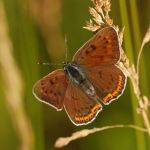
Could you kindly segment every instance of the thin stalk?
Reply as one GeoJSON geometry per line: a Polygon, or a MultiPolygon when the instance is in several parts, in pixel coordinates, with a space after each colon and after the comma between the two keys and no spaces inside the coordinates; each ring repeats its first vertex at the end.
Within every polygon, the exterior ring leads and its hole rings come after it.
{"type": "MultiPolygon", "coordinates": [[[[124,0],[119,0],[120,10],[121,18],[123,26],[125,26],[125,32],[124,39],[125,49],[127,54],[129,58],[130,61],[131,59],[134,63],[134,55],[132,49],[133,51],[133,46],[131,36],[131,31],[129,27],[130,27],[129,22],[127,7],[126,1],[124,0]]],[[[131,96],[133,112],[134,124],[141,126],[143,125],[143,123],[141,119],[142,118],[139,118],[136,111],[135,111],[137,107],[138,104],[134,94],[131,89],[131,96]]],[[[145,142],[144,133],[139,133],[136,131],[135,130],[136,140],[137,150],[146,150],[145,142]]],[[[132,87],[131,83],[130,86],[131,87],[132,87]]]]}
{"type": "MultiPolygon", "coordinates": [[[[145,64],[144,59],[140,58],[141,56],[142,50],[144,45],[143,44],[141,39],[140,28],[139,26],[140,22],[139,18],[138,17],[139,15],[138,14],[137,1],[135,0],[131,0],[133,1],[129,1],[130,5],[131,17],[133,33],[135,46],[135,49],[138,50],[140,49],[141,50],[137,52],[139,53],[137,60],[137,70],[136,70],[138,78],[140,77],[139,75],[139,63],[141,60],[142,67],[140,69],[142,69],[142,83],[140,84],[143,84],[145,89],[143,90],[149,91],[147,82],[148,78],[146,76],[145,64]],[[142,46],[141,44],[142,42],[142,46]],[[141,45],[141,49],[140,47],[141,45]]],[[[150,134],[150,125],[147,114],[146,115],[146,111],[142,111],[142,113],[141,114],[144,121],[144,124],[145,126],[148,130],[149,136],[150,134]]],[[[139,105],[143,106],[144,105],[142,100],[141,100],[141,102],[139,102],[139,105]]],[[[140,95],[139,96],[139,100],[142,99],[142,97],[140,97],[140,95]]],[[[138,86],[139,88],[139,85],[138,86]]]]}

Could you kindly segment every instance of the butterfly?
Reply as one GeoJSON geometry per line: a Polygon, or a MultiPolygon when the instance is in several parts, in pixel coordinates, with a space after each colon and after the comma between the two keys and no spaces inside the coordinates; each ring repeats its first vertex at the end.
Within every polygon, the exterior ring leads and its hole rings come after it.
{"type": "Polygon", "coordinates": [[[75,125],[85,125],[91,122],[96,118],[97,114],[101,111],[103,106],[102,104],[106,105],[110,104],[113,100],[117,99],[123,92],[125,87],[126,81],[126,77],[122,70],[116,66],[120,58],[120,46],[117,33],[115,29],[111,26],[107,26],[100,30],[88,41],[77,51],[73,57],[72,62],[65,62],[63,65],[63,69],[58,69],[52,72],[35,83],[33,89],[33,93],[36,98],[41,101],[53,107],[58,111],[62,110],[64,108],[70,119],[75,125]]]}

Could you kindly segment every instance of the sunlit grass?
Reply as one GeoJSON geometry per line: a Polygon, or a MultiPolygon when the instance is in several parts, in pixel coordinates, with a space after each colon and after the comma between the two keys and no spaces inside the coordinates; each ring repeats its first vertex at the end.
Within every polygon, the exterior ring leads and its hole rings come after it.
{"type": "MultiPolygon", "coordinates": [[[[134,0],[129,3],[131,15],[130,15],[128,10],[127,9],[127,2],[123,0],[124,1],[120,0],[119,2],[120,6],[120,12],[122,20],[122,25],[126,26],[125,27],[125,33],[124,38],[125,50],[128,56],[132,61],[135,65],[136,67],[136,62],[137,58],[136,57],[138,52],[136,51],[139,51],[141,43],[142,43],[141,38],[142,40],[139,27],[139,21],[138,14],[137,10],[136,1],[134,0]],[[133,40],[131,35],[131,34],[133,35],[133,40]],[[130,21],[131,19],[131,23],[130,21]]],[[[142,126],[143,126],[143,123],[140,116],[137,115],[137,113],[136,109],[138,105],[137,101],[134,95],[134,93],[132,87],[130,91],[131,93],[131,99],[130,97],[132,104],[133,112],[134,124],[136,124],[142,126]]],[[[140,150],[146,150],[146,144],[145,137],[144,133],[140,133],[136,131],[135,132],[137,149],[140,150]]],[[[144,68],[144,64],[143,63],[142,68],[144,68]]],[[[142,72],[142,77],[144,74],[144,72],[142,72]]],[[[132,86],[131,84],[130,82],[130,86],[132,86]]],[[[146,80],[145,78],[142,79],[146,80]]]]}

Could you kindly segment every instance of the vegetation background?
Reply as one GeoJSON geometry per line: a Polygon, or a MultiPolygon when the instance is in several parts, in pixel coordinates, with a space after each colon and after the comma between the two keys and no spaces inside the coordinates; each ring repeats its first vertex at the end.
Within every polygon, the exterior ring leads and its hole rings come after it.
{"type": "MultiPolygon", "coordinates": [[[[57,112],[52,108],[36,100],[32,94],[32,88],[34,83],[39,79],[58,67],[52,66],[54,67],[39,65],[36,62],[61,62],[64,60],[65,52],[65,45],[64,38],[66,34],[68,40],[69,58],[70,60],[79,47],[91,37],[92,33],[82,28],[90,17],[88,9],[92,4],[90,0],[17,0],[0,0],[0,18],[4,18],[4,20],[0,20],[0,59],[4,58],[8,46],[11,56],[4,59],[2,64],[0,60],[0,137],[0,149],[3,150],[33,150],[51,150],[55,149],[53,146],[56,139],[61,136],[67,136],[76,131],[86,128],[91,128],[114,124],[135,124],[142,127],[143,123],[140,116],[136,110],[138,105],[129,79],[124,94],[119,99],[108,106],[99,114],[94,122],[86,126],[77,127],[73,125],[67,116],[64,110],[61,112],[57,112]],[[5,44],[6,48],[1,45],[5,44]]],[[[143,37],[147,29],[150,22],[150,0],[111,0],[112,7],[111,16],[114,20],[114,24],[121,27],[125,26],[124,44],[123,45],[126,52],[132,63],[136,63],[137,55],[141,45],[143,37]]],[[[92,150],[150,150],[150,139],[146,133],[130,129],[122,128],[120,129],[116,128],[97,133],[84,138],[72,142],[67,146],[61,149],[68,150],[92,150]]],[[[149,63],[150,53],[150,44],[147,44],[142,55],[142,60],[140,64],[140,86],[144,95],[150,96],[150,67],[149,63]]]]}

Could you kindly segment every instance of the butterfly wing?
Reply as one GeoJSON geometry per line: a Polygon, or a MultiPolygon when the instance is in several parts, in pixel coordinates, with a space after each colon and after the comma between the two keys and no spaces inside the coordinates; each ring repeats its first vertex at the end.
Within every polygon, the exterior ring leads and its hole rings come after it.
{"type": "Polygon", "coordinates": [[[52,106],[53,107],[57,110],[61,110],[63,106],[64,100],[64,95],[65,95],[68,83],[66,76],[63,70],[61,69],[57,69],[59,70],[56,70],[44,77],[36,83],[35,84],[33,88],[33,93],[36,98],[41,101],[47,104],[52,106]]]}
{"type": "Polygon", "coordinates": [[[114,65],[109,65],[107,66],[103,66],[97,67],[99,66],[93,67],[91,67],[87,68],[86,73],[88,79],[90,80],[94,87],[98,96],[100,97],[102,102],[107,105],[108,104],[113,100],[119,97],[122,93],[124,89],[126,82],[126,77],[122,71],[117,67],[114,65]]]}
{"type": "Polygon", "coordinates": [[[95,99],[91,99],[83,92],[77,87],[71,83],[70,83],[67,88],[66,95],[65,94],[64,106],[67,113],[71,121],[76,125],[82,125],[90,123],[93,119],[94,120],[99,111],[102,110],[102,107],[100,103],[95,99]]]}
{"type": "Polygon", "coordinates": [[[95,66],[113,64],[117,63],[120,57],[120,47],[116,30],[112,27],[106,27],[96,33],[92,38],[79,49],[76,53],[73,58],[74,59],[72,60],[81,65],[91,66],[95,66]]]}
{"type": "Polygon", "coordinates": [[[123,72],[118,68],[114,65],[119,61],[120,57],[120,47],[118,37],[116,30],[112,27],[109,26],[104,28],[96,33],[88,42],[79,49],[73,58],[73,61],[78,64],[82,66],[86,75],[89,80],[93,85],[95,88],[97,94],[105,104],[109,104],[111,101],[120,96],[124,88],[126,82],[126,78],[123,72]]]}

